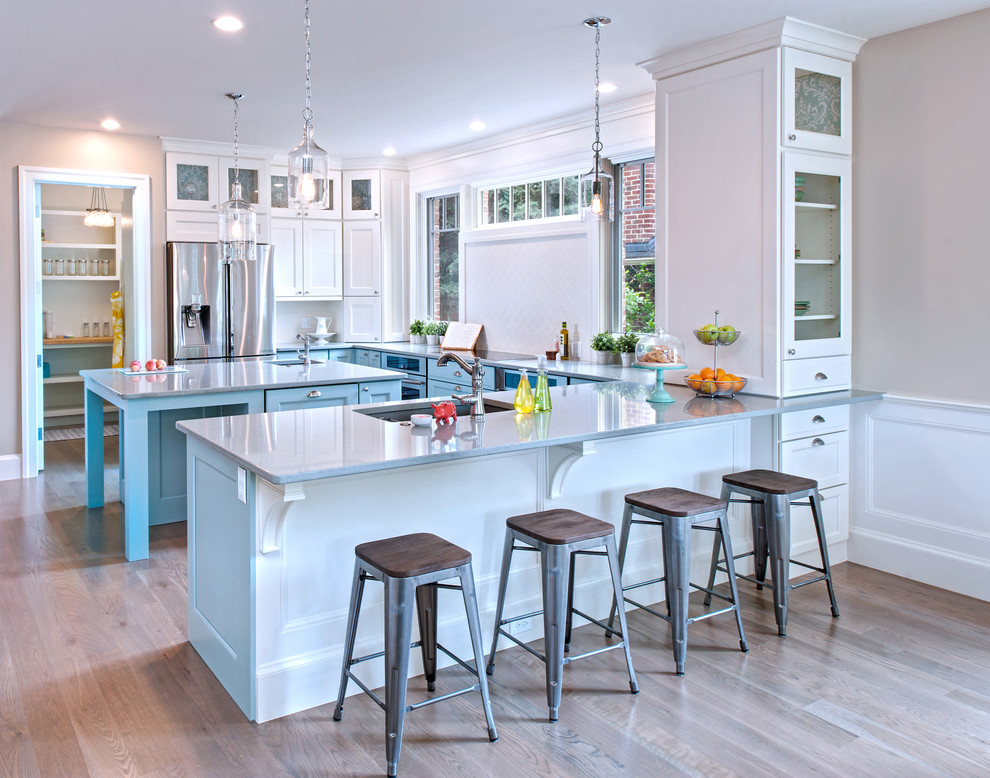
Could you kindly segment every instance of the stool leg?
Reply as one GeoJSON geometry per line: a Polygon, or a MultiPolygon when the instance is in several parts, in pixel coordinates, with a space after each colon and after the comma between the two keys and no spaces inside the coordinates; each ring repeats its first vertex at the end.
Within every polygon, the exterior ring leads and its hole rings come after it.
{"type": "Polygon", "coordinates": [[[342,659],[341,678],[337,702],[333,716],[334,721],[341,721],[344,700],[348,683],[348,672],[353,655],[358,620],[364,585],[364,581],[361,575],[362,569],[360,560],[356,560],[352,585],[347,625],[346,629],[344,650],[342,659]]]}
{"type": "MultiPolygon", "coordinates": [[[[621,577],[621,564],[616,551],[614,534],[607,536],[604,540],[615,599],[622,598],[621,577]]],[[[630,641],[624,608],[620,608],[618,614],[624,649],[630,681],[631,693],[637,694],[639,690],[633,667],[630,646],[630,641]]]]}
{"type": "MultiPolygon", "coordinates": [[[[766,578],[767,559],[769,553],[767,531],[767,512],[764,502],[760,500],[754,500],[751,504],[751,516],[754,551],[754,577],[760,582],[764,582],[766,578]]],[[[763,589],[763,585],[757,584],[757,590],[763,589]]]]}
{"type": "Polygon", "coordinates": [[[429,691],[435,691],[437,660],[436,646],[437,640],[437,608],[438,600],[436,584],[428,584],[416,587],[416,601],[418,622],[421,640],[421,647],[424,672],[429,691]]]}
{"type": "MultiPolygon", "coordinates": [[[[632,507],[627,502],[624,508],[620,533],[620,539],[618,549],[618,564],[620,581],[624,566],[629,535],[630,531],[632,511],[632,507]]],[[[621,606],[624,612],[624,597],[621,587],[615,593],[612,606],[607,624],[610,628],[614,626],[614,620],[617,608],[621,606]]],[[[610,637],[615,633],[612,631],[606,631],[606,637],[610,637]]]]}
{"type": "Polygon", "coordinates": [[[385,711],[386,725],[385,730],[388,776],[395,776],[400,755],[406,706],[406,699],[412,625],[413,587],[409,580],[385,577],[385,711]]]}
{"type": "MultiPolygon", "coordinates": [[[[713,589],[717,572],[718,561],[722,543],[722,532],[714,532],[713,548],[710,567],[710,573],[708,581],[707,589],[713,589]]],[[[709,606],[712,601],[712,594],[706,593],[704,600],[704,605],[709,606]]],[[[726,556],[731,558],[731,553],[727,551],[726,556]]]]}
{"type": "MultiPolygon", "coordinates": [[[[737,584],[735,574],[733,554],[728,526],[728,518],[727,513],[718,519],[715,544],[717,549],[720,539],[725,551],[726,565],[729,581],[730,593],[736,618],[740,641],[740,649],[744,652],[748,652],[748,645],[746,640],[742,621],[737,584]]],[[[710,600],[710,595],[706,600],[706,605],[710,600]]]]}
{"type": "Polygon", "coordinates": [[[670,617],[674,659],[677,675],[683,675],[686,655],[686,636],[690,587],[689,580],[689,552],[687,544],[687,520],[679,517],[665,517],[662,523],[665,572],[668,584],[668,610],[670,617]]]}
{"type": "Polygon", "coordinates": [[[562,689],[562,675],[564,659],[564,629],[567,581],[566,579],[570,555],[562,545],[541,544],[541,559],[544,618],[545,663],[546,667],[547,695],[550,722],[557,722],[562,689]]]}
{"type": "Polygon", "coordinates": [[[485,664],[477,599],[474,581],[472,564],[470,563],[457,569],[457,573],[460,579],[465,609],[475,660],[475,667],[478,678],[490,741],[495,742],[498,737],[492,713],[486,673],[483,669],[485,664]]]}
{"type": "Polygon", "coordinates": [[[775,614],[779,636],[786,636],[786,627],[789,590],[790,531],[789,498],[785,495],[766,495],[764,513],[767,546],[772,574],[775,614]]]}
{"type": "Polygon", "coordinates": [[[821,555],[822,565],[828,590],[833,618],[839,616],[831,574],[827,548],[827,540],[824,527],[820,497],[816,488],[809,496],[809,500],[814,520],[821,555]]]}
{"type": "Polygon", "coordinates": [[[564,653],[569,652],[572,630],[573,603],[575,580],[575,566],[576,554],[571,553],[569,564],[568,583],[566,613],[566,622],[564,642],[564,653]]]}
{"type": "Polygon", "coordinates": [[[499,580],[494,630],[492,646],[486,671],[488,675],[492,675],[494,671],[495,659],[498,641],[500,634],[500,624],[502,619],[507,581],[511,560],[513,545],[513,538],[511,530],[507,529],[504,543],[500,576],[499,580]]]}

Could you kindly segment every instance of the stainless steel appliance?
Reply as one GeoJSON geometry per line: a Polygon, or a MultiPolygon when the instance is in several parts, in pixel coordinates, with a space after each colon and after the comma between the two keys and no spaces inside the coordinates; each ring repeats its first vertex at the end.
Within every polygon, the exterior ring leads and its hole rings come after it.
{"type": "Polygon", "coordinates": [[[166,246],[168,297],[168,345],[170,362],[252,358],[274,355],[274,301],[272,247],[265,244],[257,245],[257,261],[220,264],[217,243],[168,242],[166,246]]]}
{"type": "Polygon", "coordinates": [[[382,352],[381,357],[381,368],[404,372],[405,376],[401,382],[402,400],[413,399],[420,399],[427,396],[426,369],[426,358],[420,357],[382,352]]]}

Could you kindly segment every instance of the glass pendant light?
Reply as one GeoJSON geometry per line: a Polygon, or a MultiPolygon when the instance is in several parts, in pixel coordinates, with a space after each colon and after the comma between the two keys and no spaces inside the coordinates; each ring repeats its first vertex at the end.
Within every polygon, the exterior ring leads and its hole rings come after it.
{"type": "Polygon", "coordinates": [[[91,205],[86,211],[83,222],[85,226],[94,227],[114,227],[114,218],[107,205],[105,190],[102,186],[92,188],[91,205]]]}
{"type": "Polygon", "coordinates": [[[612,221],[612,206],[611,202],[613,178],[601,167],[601,151],[603,147],[600,138],[599,102],[600,34],[601,27],[610,23],[610,17],[595,17],[584,20],[584,25],[595,28],[595,140],[592,146],[594,154],[594,165],[592,170],[581,178],[581,221],[612,221]]]}
{"type": "Polygon", "coordinates": [[[311,98],[310,10],[310,0],[305,1],[305,107],[303,112],[304,124],[303,138],[301,143],[290,151],[288,157],[288,169],[289,207],[304,213],[310,208],[319,209],[329,209],[329,155],[313,141],[311,98]]]}
{"type": "Polygon", "coordinates": [[[234,102],[234,179],[230,189],[230,199],[220,205],[218,219],[218,238],[220,261],[225,264],[235,261],[255,260],[257,218],[255,207],[243,198],[239,176],[238,151],[238,102],[244,95],[227,92],[226,96],[234,102]]]}

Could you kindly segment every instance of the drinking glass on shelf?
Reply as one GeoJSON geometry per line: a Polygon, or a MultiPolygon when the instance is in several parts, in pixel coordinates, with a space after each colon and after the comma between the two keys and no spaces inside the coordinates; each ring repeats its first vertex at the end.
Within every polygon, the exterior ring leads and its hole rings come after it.
{"type": "Polygon", "coordinates": [[[109,276],[109,259],[104,258],[100,260],[100,271],[102,276],[109,276]]]}
{"type": "Polygon", "coordinates": [[[43,258],[43,275],[47,276],[52,275],[53,262],[51,258],[43,258]]]}
{"type": "Polygon", "coordinates": [[[95,276],[99,274],[99,260],[96,258],[91,258],[89,261],[89,275],[95,276]]]}
{"type": "Polygon", "coordinates": [[[73,258],[69,258],[71,259],[66,260],[68,268],[67,269],[67,274],[70,276],[76,276],[76,260],[73,258]]]}
{"type": "Polygon", "coordinates": [[[64,259],[60,258],[55,261],[55,274],[58,276],[63,276],[65,272],[65,264],[64,259]]]}
{"type": "Polygon", "coordinates": [[[82,337],[90,337],[90,327],[89,322],[84,321],[82,324],[82,337]]]}

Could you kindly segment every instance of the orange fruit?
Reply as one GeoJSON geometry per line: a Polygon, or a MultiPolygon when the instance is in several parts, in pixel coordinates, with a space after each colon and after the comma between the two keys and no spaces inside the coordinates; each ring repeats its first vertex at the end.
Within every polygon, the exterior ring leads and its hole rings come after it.
{"type": "Polygon", "coordinates": [[[714,378],[717,380],[721,380],[726,376],[726,372],[721,368],[717,368],[714,378]]]}
{"type": "Polygon", "coordinates": [[[715,381],[709,378],[702,381],[702,382],[699,388],[700,391],[706,394],[714,394],[717,390],[717,386],[715,381]]]}
{"type": "Polygon", "coordinates": [[[702,380],[700,375],[696,374],[691,374],[693,375],[688,376],[688,380],[691,381],[698,381],[702,380]]]}
{"type": "Polygon", "coordinates": [[[716,376],[715,371],[709,367],[704,367],[700,372],[700,377],[703,379],[714,379],[716,376]]]}

